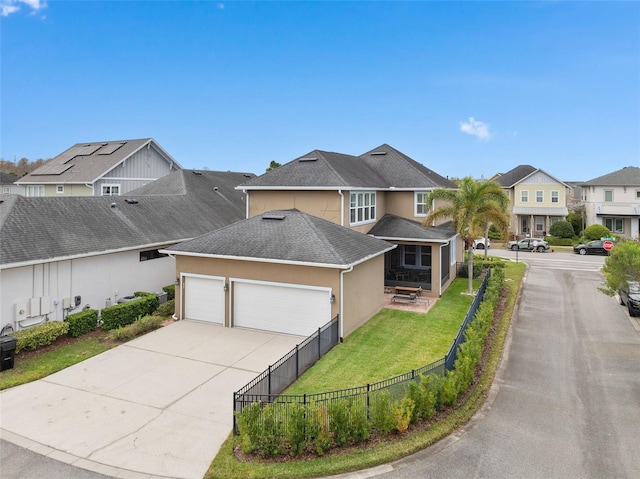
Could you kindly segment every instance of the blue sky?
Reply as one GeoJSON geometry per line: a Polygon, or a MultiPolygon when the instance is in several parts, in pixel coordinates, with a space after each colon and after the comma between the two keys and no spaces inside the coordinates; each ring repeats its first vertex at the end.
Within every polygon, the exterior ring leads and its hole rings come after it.
{"type": "Polygon", "coordinates": [[[272,160],[285,163],[316,149],[359,155],[385,142],[444,176],[486,178],[521,164],[531,164],[564,181],[589,180],[626,166],[640,166],[640,2],[453,2],[372,2],[80,1],[0,0],[1,80],[0,156],[5,160],[51,158],[76,143],[152,137],[184,167],[262,173],[272,160]]]}

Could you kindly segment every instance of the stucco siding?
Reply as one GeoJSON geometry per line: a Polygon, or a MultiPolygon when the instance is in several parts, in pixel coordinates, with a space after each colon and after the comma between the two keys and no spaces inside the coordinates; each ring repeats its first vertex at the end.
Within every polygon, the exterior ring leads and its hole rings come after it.
{"type": "Polygon", "coordinates": [[[347,336],[381,310],[384,305],[384,257],[380,256],[356,266],[353,271],[344,274],[344,301],[343,316],[343,337],[347,336]]]}
{"type": "MultiPolygon", "coordinates": [[[[337,191],[258,191],[251,190],[248,194],[249,209],[248,216],[250,218],[264,213],[273,210],[297,209],[301,211],[337,224],[341,224],[341,217],[340,213],[341,197],[337,191]]],[[[345,195],[344,201],[348,206],[348,191],[345,195]]],[[[345,216],[345,221],[349,218],[345,216]]]]}

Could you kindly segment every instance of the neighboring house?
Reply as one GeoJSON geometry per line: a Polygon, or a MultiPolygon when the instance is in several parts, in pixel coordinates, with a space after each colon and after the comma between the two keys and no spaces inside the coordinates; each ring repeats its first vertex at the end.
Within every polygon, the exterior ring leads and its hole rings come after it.
{"type": "Polygon", "coordinates": [[[115,196],[124,195],[137,188],[180,169],[180,165],[163,149],[152,138],[143,139],[85,143],[78,143],[52,159],[29,174],[19,179],[17,184],[24,187],[26,196],[32,197],[51,196],[59,197],[66,196],[115,196]]]}
{"type": "Polygon", "coordinates": [[[341,337],[345,336],[384,306],[384,285],[421,287],[426,295],[439,296],[456,276],[456,264],[462,261],[462,241],[450,224],[424,228],[421,223],[430,208],[423,200],[433,188],[456,188],[455,184],[387,145],[383,145],[358,157],[316,150],[244,183],[236,188],[247,193],[247,221],[166,251],[176,255],[177,274],[182,278],[182,299],[177,311],[181,318],[196,318],[237,326],[307,334],[329,321],[329,316],[340,313],[341,337]],[[323,305],[329,297],[334,298],[330,311],[323,305]],[[215,291],[216,300],[204,291],[215,291]],[[200,298],[208,298],[209,304],[202,303],[200,298]]]}
{"type": "Polygon", "coordinates": [[[606,226],[614,234],[629,238],[638,238],[640,234],[640,167],[628,166],[616,171],[582,183],[582,192],[586,216],[586,225],[599,224],[606,226]]]}
{"type": "Polygon", "coordinates": [[[20,186],[15,183],[19,178],[16,176],[2,172],[0,172],[0,191],[3,196],[14,194],[24,194],[24,188],[20,186]]]}
{"type": "Polygon", "coordinates": [[[293,209],[263,213],[162,251],[176,256],[176,267],[180,275],[181,288],[176,291],[176,310],[179,317],[238,327],[245,327],[308,336],[340,313],[340,337],[346,336],[382,308],[384,284],[382,273],[385,252],[392,250],[394,245],[340,226],[323,219],[293,209]]]}
{"type": "Polygon", "coordinates": [[[67,314],[79,311],[87,305],[95,309],[100,309],[138,291],[159,292],[163,286],[175,283],[175,260],[158,250],[245,219],[245,197],[234,187],[255,175],[243,173],[179,170],[122,197],[77,198],[72,197],[34,198],[11,195],[0,198],[0,328],[18,330],[50,320],[62,320],[67,314]]]}
{"type": "Polygon", "coordinates": [[[517,238],[528,236],[543,236],[547,234],[552,224],[558,221],[566,220],[568,212],[567,203],[571,187],[542,170],[529,165],[520,165],[506,173],[494,176],[492,179],[502,186],[511,201],[510,223],[509,230],[517,238]]]}

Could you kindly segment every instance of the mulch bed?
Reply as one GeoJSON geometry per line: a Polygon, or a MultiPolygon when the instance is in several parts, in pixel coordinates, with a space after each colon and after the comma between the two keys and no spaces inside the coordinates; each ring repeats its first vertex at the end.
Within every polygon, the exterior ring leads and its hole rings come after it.
{"type": "Polygon", "coordinates": [[[60,348],[61,347],[73,344],[81,340],[90,339],[96,339],[103,343],[113,345],[117,345],[119,342],[109,339],[109,332],[99,328],[93,331],[76,338],[70,337],[66,335],[60,337],[50,345],[39,348],[35,350],[22,350],[15,354],[15,361],[22,361],[39,356],[43,354],[60,348]]]}

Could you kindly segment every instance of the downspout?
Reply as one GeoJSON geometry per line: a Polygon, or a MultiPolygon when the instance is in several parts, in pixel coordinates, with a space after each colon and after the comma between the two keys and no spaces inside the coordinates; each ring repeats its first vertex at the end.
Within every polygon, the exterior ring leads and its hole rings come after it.
{"type": "Polygon", "coordinates": [[[341,214],[341,226],[345,226],[344,223],[344,195],[341,189],[339,189],[338,192],[341,198],[340,207],[341,205],[340,212],[341,210],[340,216],[341,214]]]}
{"type": "Polygon", "coordinates": [[[245,215],[245,219],[248,219],[249,217],[249,196],[246,192],[246,190],[242,190],[245,195],[246,201],[245,210],[246,208],[245,215]]]}
{"type": "MultiPolygon", "coordinates": [[[[180,316],[182,312],[182,310],[183,294],[182,289],[180,289],[180,297],[179,306],[180,316]]],[[[174,315],[173,313],[172,318],[175,322],[181,318],[177,317],[176,318],[175,307],[174,309],[174,315]]],[[[168,256],[175,260],[176,260],[176,258],[174,254],[169,253],[168,256]]],[[[182,282],[180,279],[177,287],[181,288],[181,286],[182,282]]]]}
{"type": "Polygon", "coordinates": [[[340,342],[342,342],[344,335],[344,274],[348,273],[353,271],[354,268],[352,264],[348,269],[341,271],[340,276],[340,307],[339,330],[340,342]]]}
{"type": "MultiPolygon", "coordinates": [[[[440,277],[438,282],[439,286],[439,292],[438,297],[442,297],[442,286],[443,288],[442,281],[442,250],[445,245],[441,244],[440,246],[439,259],[440,266],[438,269],[440,277]]],[[[450,263],[446,266],[450,268],[450,263]]]]}

